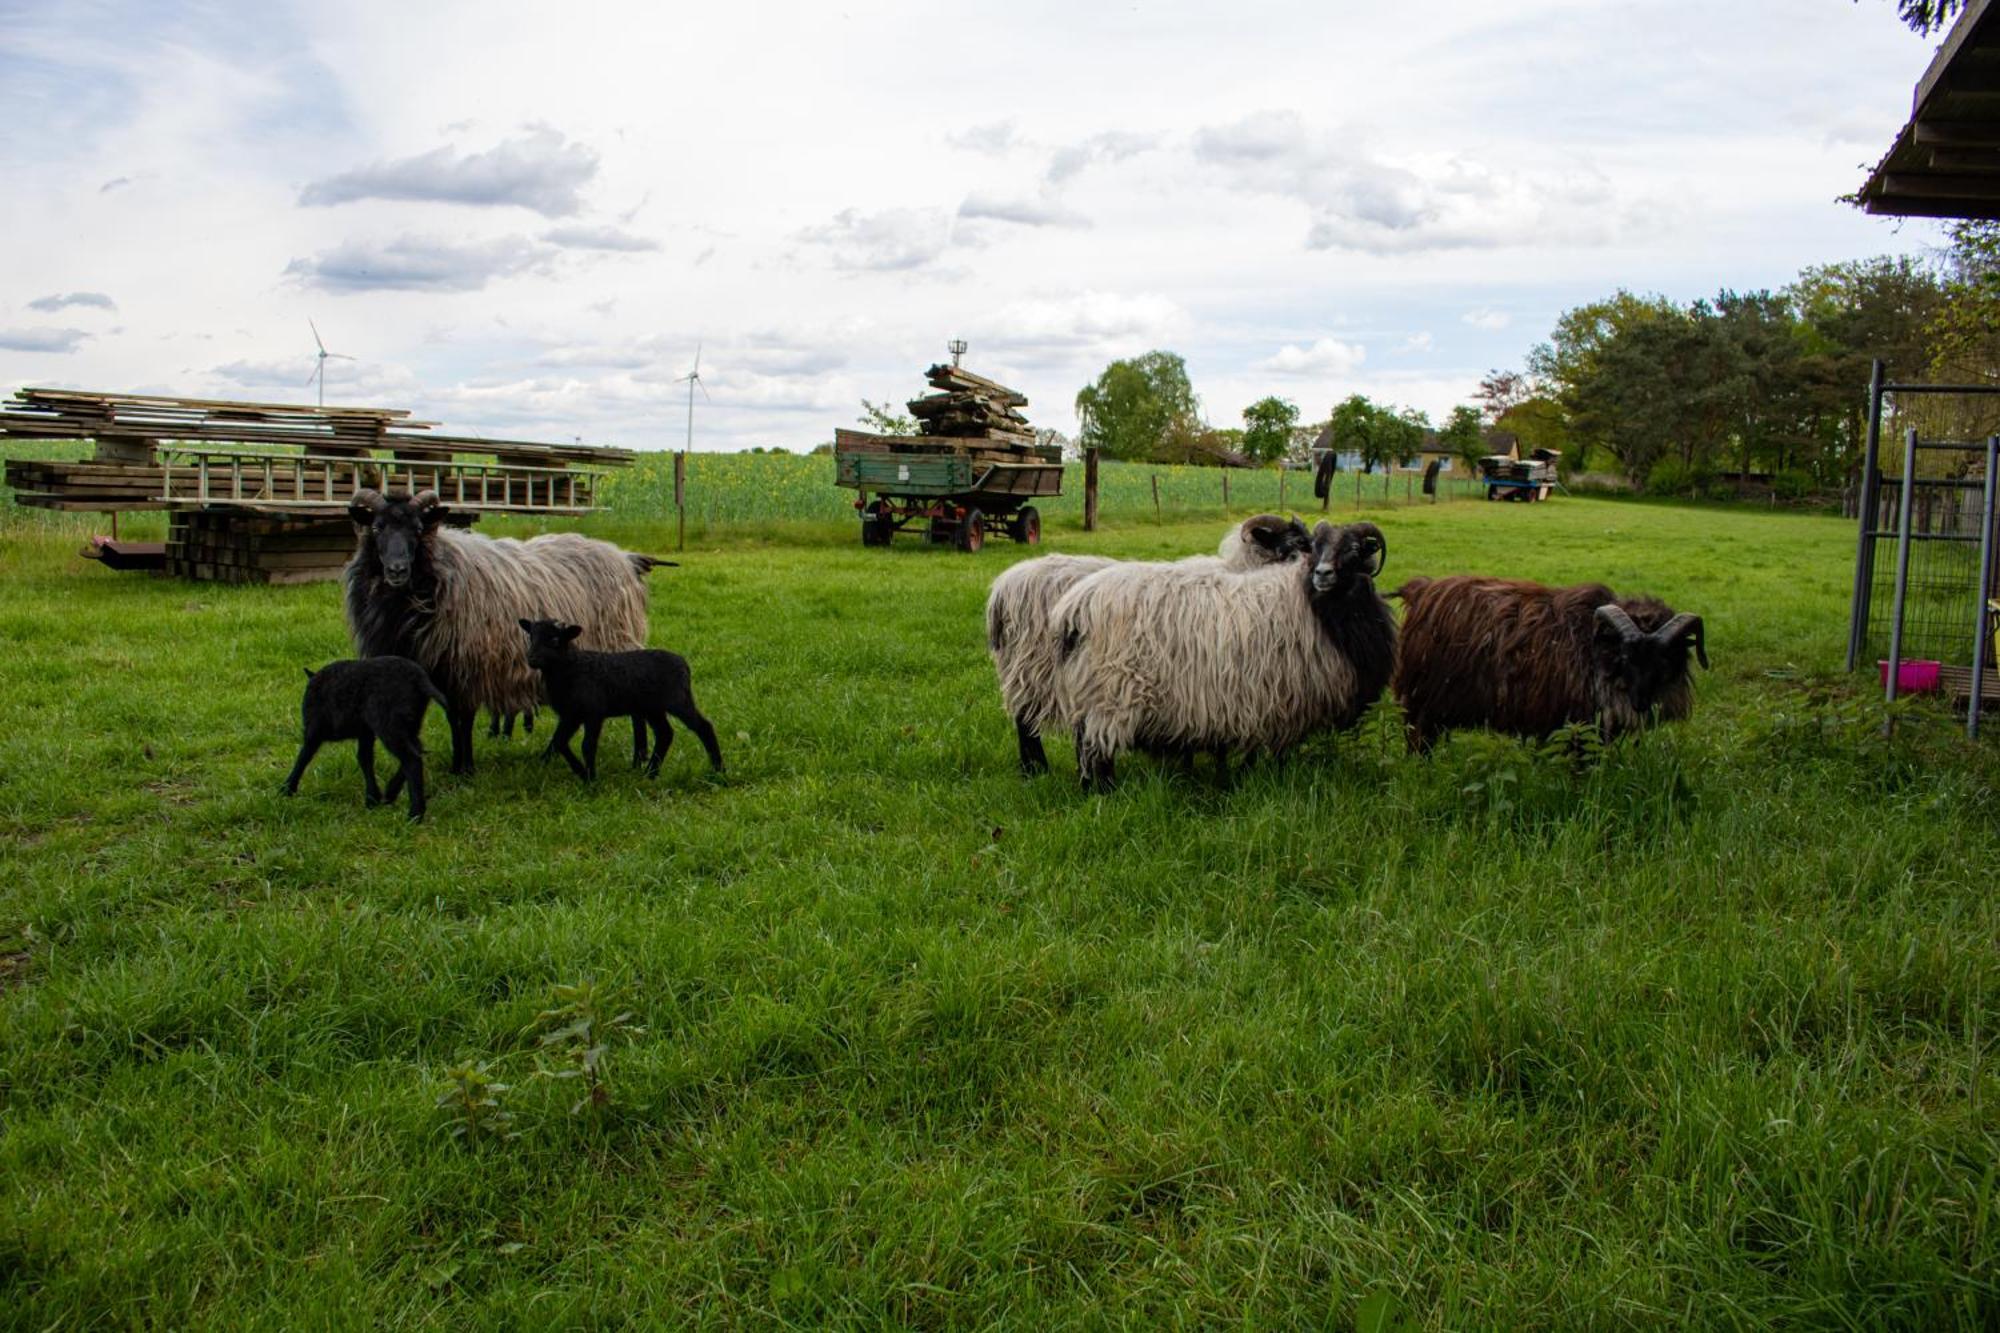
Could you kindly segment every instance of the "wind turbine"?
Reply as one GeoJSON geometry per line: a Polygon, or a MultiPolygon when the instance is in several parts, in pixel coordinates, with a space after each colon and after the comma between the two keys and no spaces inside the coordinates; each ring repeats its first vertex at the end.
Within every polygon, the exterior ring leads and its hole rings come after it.
{"type": "Polygon", "coordinates": [[[333,353],[328,350],[317,331],[316,325],[309,319],[309,325],[317,346],[315,372],[307,381],[308,385],[318,383],[318,406],[324,408],[324,384],[325,362],[330,359],[357,359],[346,354],[333,353]]]}
{"type": "Polygon", "coordinates": [[[686,382],[688,387],[687,432],[686,441],[675,470],[675,494],[678,518],[678,548],[685,550],[685,509],[684,500],[687,459],[691,450],[694,412],[694,395],[696,387],[700,386],[704,400],[713,402],[701,377],[699,366],[702,344],[698,339],[697,351],[692,370],[686,375],[678,378],[676,382],[686,382]]]}

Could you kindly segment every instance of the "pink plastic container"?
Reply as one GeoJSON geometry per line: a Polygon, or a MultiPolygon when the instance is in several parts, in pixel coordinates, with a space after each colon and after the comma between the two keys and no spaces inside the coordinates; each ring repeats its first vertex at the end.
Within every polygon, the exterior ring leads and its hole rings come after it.
{"type": "MultiPolygon", "coordinates": [[[[1933,660],[1906,660],[1899,665],[1897,690],[1899,694],[1932,692],[1940,689],[1941,662],[1933,660]]],[[[1878,669],[1881,682],[1886,687],[1888,676],[1888,664],[1886,660],[1878,660],[1878,669]]]]}

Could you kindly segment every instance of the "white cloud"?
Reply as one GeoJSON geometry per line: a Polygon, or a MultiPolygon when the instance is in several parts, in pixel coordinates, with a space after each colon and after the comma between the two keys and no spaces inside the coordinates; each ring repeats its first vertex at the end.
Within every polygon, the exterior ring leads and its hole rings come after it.
{"type": "Polygon", "coordinates": [[[1429,331],[1419,331],[1406,336],[1396,349],[1399,354],[1418,354],[1430,352],[1434,346],[1434,337],[1429,331]]]}
{"type": "Polygon", "coordinates": [[[1490,332],[1496,332],[1507,328],[1511,323],[1511,315],[1506,312],[1489,308],[1480,308],[1464,313],[1461,317],[1461,322],[1474,328],[1490,332]]]}
{"type": "Polygon", "coordinates": [[[75,352],[91,335],[82,330],[67,328],[37,327],[0,328],[0,351],[32,353],[69,354],[75,352]]]}
{"type": "Polygon", "coordinates": [[[988,155],[1003,155],[1021,144],[1015,123],[1010,119],[981,124],[946,135],[947,142],[957,148],[988,155]]]}
{"type": "Polygon", "coordinates": [[[957,211],[960,218],[975,220],[983,219],[1034,227],[1054,226],[1085,229],[1091,225],[1088,219],[1047,194],[1031,198],[1025,197],[1006,198],[980,192],[967,195],[957,211]]]}
{"type": "Polygon", "coordinates": [[[1071,179],[1093,164],[1118,162],[1157,147],[1164,137],[1158,133],[1110,131],[1096,134],[1078,142],[1057,149],[1051,158],[1046,175],[1050,184],[1060,184],[1071,179]]]}
{"type": "Polygon", "coordinates": [[[587,146],[570,141],[553,128],[539,127],[487,150],[461,156],[454,148],[442,147],[415,156],[378,162],[307,184],[298,201],[305,206],[331,206],[368,199],[451,203],[478,206],[516,205],[552,217],[572,215],[582,209],[578,191],[596,175],[599,156],[587,146]]]}
{"type": "Polygon", "coordinates": [[[837,213],[830,222],[804,229],[799,234],[800,239],[827,247],[837,267],[856,270],[894,271],[921,268],[941,257],[951,242],[951,217],[936,209],[893,208],[866,215],[850,208],[837,213]]]}
{"type": "Polygon", "coordinates": [[[351,240],[310,258],[293,259],[284,272],[304,285],[340,293],[386,290],[445,292],[477,291],[494,279],[519,274],[546,263],[547,252],[519,237],[500,237],[482,241],[454,242],[423,236],[404,236],[381,244],[351,240]]]}
{"type": "Polygon", "coordinates": [[[1608,240],[1621,222],[1604,179],[1573,168],[1541,174],[1497,170],[1458,154],[1407,154],[1396,160],[1367,151],[1361,135],[1313,129],[1295,110],[1261,112],[1196,132],[1192,146],[1197,161],[1218,171],[1229,186],[1293,199],[1308,209],[1307,248],[1383,255],[1457,249],[1484,249],[1560,239],[1570,244],[1596,244],[1608,240]]]}
{"type": "Polygon", "coordinates": [[[115,311],[117,307],[108,295],[100,292],[77,291],[64,294],[54,294],[28,301],[28,308],[44,312],[53,312],[72,307],[84,307],[115,311]]]}
{"type": "Polygon", "coordinates": [[[550,229],[540,234],[541,241],[565,248],[634,253],[660,249],[658,241],[607,225],[570,224],[550,229]]]}
{"type": "Polygon", "coordinates": [[[1256,368],[1278,375],[1319,378],[1351,374],[1365,359],[1366,351],[1362,345],[1344,342],[1328,337],[1318,339],[1306,347],[1288,343],[1270,357],[1256,363],[1256,368]]]}

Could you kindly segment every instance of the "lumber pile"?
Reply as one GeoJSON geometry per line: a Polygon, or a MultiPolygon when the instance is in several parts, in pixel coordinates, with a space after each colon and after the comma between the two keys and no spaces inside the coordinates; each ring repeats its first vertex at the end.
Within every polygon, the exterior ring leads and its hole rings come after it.
{"type": "Polygon", "coordinates": [[[928,368],[924,377],[936,392],[908,401],[908,409],[919,422],[922,436],[954,439],[975,438],[1011,445],[1034,445],[1034,431],[1021,411],[1029,401],[1020,393],[954,365],[937,364],[928,368]]]}
{"type": "Polygon", "coordinates": [[[1010,464],[1037,461],[1060,462],[1061,446],[1044,446],[985,437],[903,436],[882,435],[836,427],[835,448],[840,453],[903,453],[953,455],[970,458],[975,461],[1010,464]]]}
{"type": "Polygon", "coordinates": [[[337,579],[356,547],[355,531],[348,519],[289,520],[189,510],[175,513],[170,517],[165,570],[168,575],[215,582],[289,584],[337,579]]]}

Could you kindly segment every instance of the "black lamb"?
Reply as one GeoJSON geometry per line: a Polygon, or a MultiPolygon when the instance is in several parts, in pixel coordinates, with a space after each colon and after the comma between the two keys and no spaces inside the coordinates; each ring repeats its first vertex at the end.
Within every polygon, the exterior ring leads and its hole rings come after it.
{"type": "Polygon", "coordinates": [[[444,707],[447,699],[417,662],[400,656],[383,656],[331,662],[316,673],[306,668],[308,682],[302,701],[303,741],[293,769],[282,787],[286,795],[296,794],[299,781],[320,746],[329,741],[355,740],[368,806],[395,801],[408,780],[410,820],[422,820],[426,807],[421,733],[427,707],[433,701],[444,707]],[[374,747],[377,739],[400,764],[385,793],[378,788],[374,771],[374,747]]]}
{"type": "Polygon", "coordinates": [[[548,702],[559,719],[549,748],[563,757],[583,780],[595,780],[598,740],[606,718],[629,716],[651,727],[656,741],[646,768],[649,777],[657,777],[672,739],[666,718],[670,714],[688,727],[702,743],[715,772],[725,768],[713,726],[698,710],[691,692],[691,673],[685,658],[664,649],[643,649],[613,652],[582,650],[573,646],[581,628],[548,619],[518,621],[528,638],[527,665],[541,673],[548,702]],[[583,731],[582,760],[572,752],[568,742],[580,727],[583,731]]]}

